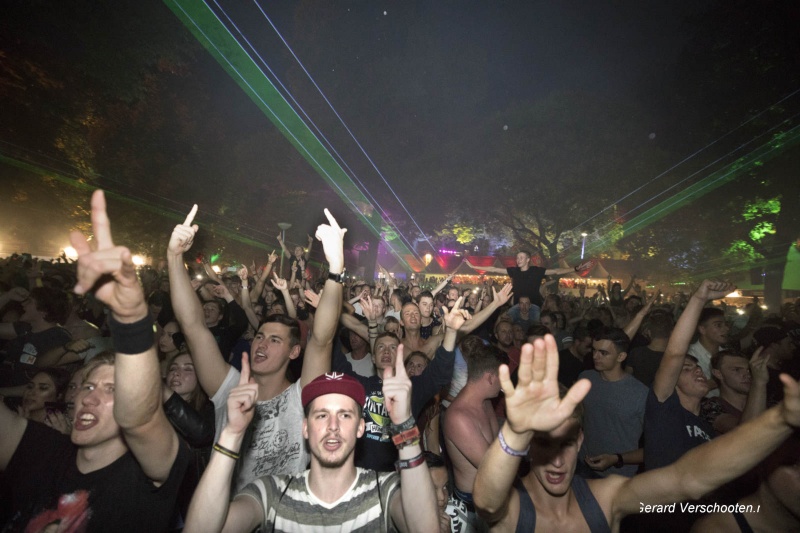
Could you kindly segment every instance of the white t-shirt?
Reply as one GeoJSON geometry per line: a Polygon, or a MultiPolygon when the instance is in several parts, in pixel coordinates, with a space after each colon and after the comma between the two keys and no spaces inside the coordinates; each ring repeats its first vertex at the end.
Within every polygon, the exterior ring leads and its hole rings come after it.
{"type": "MultiPolygon", "coordinates": [[[[297,474],[305,470],[310,459],[302,432],[303,413],[300,382],[298,380],[277,396],[269,400],[256,402],[255,415],[247,431],[240,451],[241,457],[234,474],[233,491],[237,492],[254,480],[265,475],[297,474]]],[[[215,407],[216,441],[227,422],[227,400],[229,392],[239,384],[240,372],[231,366],[229,372],[219,390],[211,399],[215,407]]]]}
{"type": "Polygon", "coordinates": [[[370,377],[376,375],[375,366],[371,354],[367,353],[362,359],[358,360],[352,358],[351,353],[346,353],[345,356],[347,360],[351,363],[352,368],[355,373],[365,377],[370,377]]]}

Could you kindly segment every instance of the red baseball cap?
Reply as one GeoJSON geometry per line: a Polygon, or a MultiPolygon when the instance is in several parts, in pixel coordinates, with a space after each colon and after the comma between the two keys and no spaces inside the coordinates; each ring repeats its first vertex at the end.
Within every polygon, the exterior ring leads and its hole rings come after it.
{"type": "Polygon", "coordinates": [[[346,374],[333,372],[321,375],[310,382],[302,389],[301,400],[304,408],[316,398],[322,395],[335,393],[345,395],[351,398],[364,408],[366,394],[363,386],[358,380],[346,374]]]}

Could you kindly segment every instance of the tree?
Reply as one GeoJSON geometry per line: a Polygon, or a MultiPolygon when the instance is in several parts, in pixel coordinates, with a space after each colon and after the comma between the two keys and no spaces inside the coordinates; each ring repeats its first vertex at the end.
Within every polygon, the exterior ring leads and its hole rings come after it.
{"type": "Polygon", "coordinates": [[[467,191],[485,190],[487,179],[491,179],[492,188],[468,201],[468,210],[482,213],[486,220],[508,229],[517,243],[553,261],[565,252],[576,257],[580,250],[581,232],[598,230],[607,231],[621,215],[621,209],[613,203],[621,195],[655,174],[665,155],[652,146],[648,137],[648,119],[641,109],[630,103],[584,92],[559,92],[528,105],[517,104],[506,110],[484,127],[484,136],[479,141],[490,156],[482,166],[462,169],[467,191]]]}

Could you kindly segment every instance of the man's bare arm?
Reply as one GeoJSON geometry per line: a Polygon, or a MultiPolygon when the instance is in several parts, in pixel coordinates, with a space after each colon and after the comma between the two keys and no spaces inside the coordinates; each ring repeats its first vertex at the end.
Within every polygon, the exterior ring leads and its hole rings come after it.
{"type": "MultiPolygon", "coordinates": [[[[557,345],[553,336],[548,334],[542,339],[537,339],[533,345],[525,344],[522,349],[518,371],[518,382],[516,388],[511,381],[508,365],[501,365],[499,372],[500,382],[505,396],[507,420],[501,431],[508,448],[519,451],[527,450],[535,431],[549,431],[557,427],[573,415],[574,409],[587,394],[591,386],[588,380],[582,379],[575,383],[564,397],[560,398],[557,378],[559,362],[557,345]]],[[[492,524],[510,519],[518,507],[518,497],[512,487],[521,458],[511,456],[502,449],[498,439],[494,440],[479,467],[473,490],[474,502],[480,514],[492,524]]]]}
{"type": "Polygon", "coordinates": [[[653,390],[659,401],[663,402],[673,394],[683,366],[683,362],[703,308],[708,301],[723,297],[734,289],[733,285],[727,283],[704,280],[698,290],[691,296],[687,305],[671,334],[665,351],[653,382],[653,390]]]}
{"type": "MultiPolygon", "coordinates": [[[[351,314],[342,314],[340,317],[340,321],[343,326],[359,335],[360,336],[365,339],[369,339],[368,326],[356,318],[351,314]]],[[[376,325],[377,328],[377,322],[376,325]]]]}
{"type": "Polygon", "coordinates": [[[769,379],[769,374],[767,368],[769,356],[762,357],[763,347],[759,347],[754,353],[749,362],[750,369],[752,378],[751,385],[742,415],[740,423],[754,419],[766,410],[767,398],[767,386],[769,379]]]}
{"type": "Polygon", "coordinates": [[[627,334],[629,339],[633,339],[645,317],[650,311],[659,293],[659,289],[657,287],[652,296],[640,310],[636,314],[626,327],[624,329],[625,333],[627,334]]]}
{"type": "Polygon", "coordinates": [[[274,288],[280,291],[283,297],[287,315],[291,318],[297,319],[297,311],[290,295],[287,281],[284,279],[279,277],[277,273],[274,273],[274,279],[270,281],[274,288]]]}
{"type": "Polygon", "coordinates": [[[186,223],[176,225],[170,238],[167,253],[167,259],[170,283],[170,294],[172,306],[181,329],[184,334],[196,368],[198,378],[203,389],[209,396],[213,396],[221,386],[231,366],[223,358],[215,339],[205,324],[202,307],[199,300],[193,290],[184,265],[183,254],[190,249],[198,229],[198,225],[191,225],[198,208],[195,204],[186,223]]]}
{"type": "MultiPolygon", "coordinates": [[[[333,343],[339,321],[343,298],[343,291],[342,284],[327,278],[318,304],[312,331],[311,337],[306,348],[300,382],[303,387],[318,376],[330,371],[333,343]]],[[[334,274],[341,274],[344,270],[343,238],[347,230],[340,227],[329,211],[325,208],[325,214],[329,223],[318,226],[316,236],[322,243],[326,259],[329,264],[329,273],[334,274]]]]}
{"type": "Polygon", "coordinates": [[[739,426],[727,433],[691,450],[671,465],[641,474],[627,480],[614,497],[613,512],[618,516],[639,512],[640,503],[654,505],[686,500],[695,500],[750,470],[781,444],[800,424],[800,385],[785,373],[781,377],[784,387],[784,401],[756,418],[739,426]]]}
{"type": "Polygon", "coordinates": [[[160,367],[152,333],[153,322],[129,250],[113,244],[103,191],[97,191],[92,195],[91,216],[97,250],[92,251],[86,238],[78,232],[71,233],[71,244],[78,253],[78,282],[74,291],[81,295],[92,289],[96,297],[110,308],[112,338],[116,338],[115,330],[121,330],[130,324],[148,321],[152,331],[145,331],[144,338],[151,346],[139,354],[132,352],[121,343],[115,342],[118,353],[114,367],[115,380],[113,414],[122,431],[126,443],[147,477],[158,485],[167,480],[178,452],[179,439],[163,411],[160,367]]]}
{"type": "MultiPolygon", "coordinates": [[[[393,520],[400,531],[412,533],[438,531],[438,512],[433,484],[425,461],[421,465],[400,470],[400,494],[395,496],[390,503],[390,512],[393,520]]],[[[404,346],[400,345],[397,351],[394,374],[391,368],[384,369],[383,382],[384,402],[392,423],[398,426],[411,418],[411,391],[412,385],[405,369],[403,353],[404,346]]],[[[398,451],[399,459],[408,461],[415,458],[423,452],[419,442],[402,447],[398,451]]]]}
{"type": "MultiPolygon", "coordinates": [[[[231,480],[236,461],[220,452],[213,452],[210,460],[193,494],[187,515],[185,531],[212,532],[227,531],[244,533],[252,531],[263,522],[263,511],[260,505],[249,496],[238,496],[229,504],[228,495],[231,489],[231,480]]],[[[218,444],[235,453],[239,452],[247,428],[252,420],[258,393],[258,385],[250,382],[250,371],[248,359],[245,354],[242,358],[242,368],[238,386],[230,391],[227,401],[228,423],[221,431],[218,444]]]]}
{"type": "Polygon", "coordinates": [[[512,288],[512,284],[505,284],[499,293],[492,286],[493,296],[493,301],[486,307],[478,312],[460,328],[459,333],[462,335],[467,335],[476,329],[482,324],[498,309],[507,303],[509,299],[513,296],[512,288]]]}
{"type": "Polygon", "coordinates": [[[483,267],[485,266],[477,266],[473,265],[470,261],[465,259],[465,263],[471,268],[497,274],[507,274],[507,269],[499,267],[489,266],[483,267]]]}

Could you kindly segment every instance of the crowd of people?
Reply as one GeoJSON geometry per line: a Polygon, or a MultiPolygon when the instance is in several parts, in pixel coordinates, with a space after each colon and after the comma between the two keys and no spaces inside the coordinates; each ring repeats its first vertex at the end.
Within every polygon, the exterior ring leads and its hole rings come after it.
{"type": "Polygon", "coordinates": [[[661,295],[661,291],[610,283],[590,297],[558,293],[558,277],[587,267],[545,269],[532,265],[530,253],[519,251],[507,285],[456,286],[450,277],[433,287],[384,274],[375,280],[356,280],[345,275],[343,243],[346,232],[329,212],[305,247],[279,245],[291,264],[288,280],[273,269],[279,255],[220,275],[208,265],[185,261],[198,231],[196,206],[173,230],[161,266],[136,268],[129,249],[114,242],[103,193],[97,190],[91,200],[93,239],[70,235],[79,259],[46,261],[19,254],[0,260],[0,520],[4,531],[405,531],[409,532],[536,531],[800,531],[800,300],[767,315],[755,301],[739,316],[721,301],[735,287],[722,281],[704,280],[689,294],[661,295]],[[313,269],[308,259],[316,238],[324,251],[324,269],[313,269]]]}

